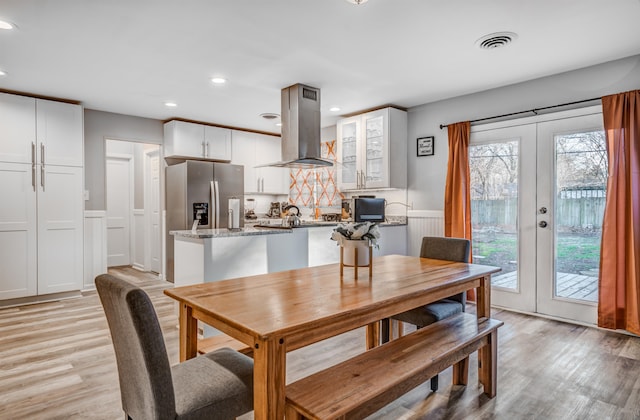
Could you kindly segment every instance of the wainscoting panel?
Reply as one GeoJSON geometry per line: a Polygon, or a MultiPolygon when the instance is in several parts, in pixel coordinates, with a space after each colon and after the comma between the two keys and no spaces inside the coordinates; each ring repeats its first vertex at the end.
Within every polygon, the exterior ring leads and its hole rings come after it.
{"type": "Polygon", "coordinates": [[[99,275],[107,272],[107,218],[106,211],[90,211],[88,210],[84,212],[84,272],[83,289],[95,289],[94,281],[95,277],[99,275]]]}
{"type": "Polygon", "coordinates": [[[423,236],[444,236],[444,215],[442,210],[410,210],[407,212],[408,234],[408,255],[415,256],[419,256],[423,236]]]}
{"type": "Polygon", "coordinates": [[[133,238],[132,243],[133,246],[131,255],[132,259],[132,266],[137,269],[144,271],[146,270],[145,263],[145,216],[144,209],[133,209],[133,227],[132,234],[133,238]]]}

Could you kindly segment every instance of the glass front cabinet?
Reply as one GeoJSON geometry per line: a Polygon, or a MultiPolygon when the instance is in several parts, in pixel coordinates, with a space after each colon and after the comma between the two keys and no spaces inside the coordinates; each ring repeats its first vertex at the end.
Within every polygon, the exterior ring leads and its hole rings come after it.
{"type": "Polygon", "coordinates": [[[390,107],[339,120],[337,124],[337,154],[338,166],[337,170],[339,187],[342,191],[387,188],[406,188],[407,178],[406,168],[407,156],[407,115],[405,111],[390,107]]]}

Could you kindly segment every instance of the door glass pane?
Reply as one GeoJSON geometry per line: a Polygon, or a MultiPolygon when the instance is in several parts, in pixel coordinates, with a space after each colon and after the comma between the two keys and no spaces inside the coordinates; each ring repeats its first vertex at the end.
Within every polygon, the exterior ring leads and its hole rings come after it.
{"type": "Polygon", "coordinates": [[[340,138],[342,155],[341,178],[343,183],[355,183],[356,171],[356,142],[357,126],[356,121],[342,125],[342,138],[340,138]]]}
{"type": "Polygon", "coordinates": [[[516,140],[469,146],[469,161],[471,181],[471,197],[473,240],[472,245],[473,263],[483,264],[501,267],[502,271],[492,277],[492,286],[513,289],[518,289],[517,263],[518,241],[517,219],[518,201],[519,144],[516,140]]]}
{"type": "Polygon", "coordinates": [[[383,116],[366,119],[366,134],[366,182],[377,182],[382,181],[382,169],[383,147],[383,116]]]}
{"type": "Polygon", "coordinates": [[[606,197],[607,162],[604,131],[592,131],[555,136],[556,183],[555,188],[555,276],[554,295],[558,297],[596,302],[598,297],[598,276],[602,222],[606,197]]]}

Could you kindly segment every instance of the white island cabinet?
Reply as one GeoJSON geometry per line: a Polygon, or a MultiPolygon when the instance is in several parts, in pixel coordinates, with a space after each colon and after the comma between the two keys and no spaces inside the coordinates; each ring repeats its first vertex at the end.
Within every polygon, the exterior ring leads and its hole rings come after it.
{"type": "MultiPolygon", "coordinates": [[[[339,263],[339,248],[336,242],[330,239],[334,225],[304,227],[293,229],[263,229],[247,227],[236,231],[221,229],[173,232],[175,269],[174,281],[176,286],[215,281],[335,263],[339,263]]],[[[378,249],[374,249],[374,256],[397,254],[406,255],[406,225],[397,225],[389,224],[380,226],[381,234],[378,249]]]]}

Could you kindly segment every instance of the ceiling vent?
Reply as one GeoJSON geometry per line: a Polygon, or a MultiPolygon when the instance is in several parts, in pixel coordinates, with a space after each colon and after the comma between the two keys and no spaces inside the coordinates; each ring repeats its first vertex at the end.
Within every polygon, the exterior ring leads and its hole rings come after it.
{"type": "Polygon", "coordinates": [[[272,120],[280,118],[280,115],[275,113],[264,113],[259,115],[261,116],[261,117],[268,120],[272,120]]]}
{"type": "Polygon", "coordinates": [[[512,42],[517,38],[517,34],[510,32],[500,32],[486,35],[477,40],[476,43],[477,46],[482,49],[489,50],[506,46],[512,42]]]}

